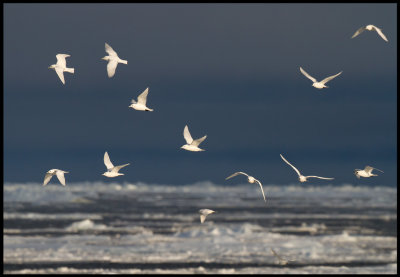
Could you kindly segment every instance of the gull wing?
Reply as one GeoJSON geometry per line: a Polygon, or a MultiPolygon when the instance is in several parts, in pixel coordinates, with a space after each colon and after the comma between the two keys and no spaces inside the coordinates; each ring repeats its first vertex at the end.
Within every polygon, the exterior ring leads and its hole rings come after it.
{"type": "Polygon", "coordinates": [[[368,173],[372,172],[373,169],[377,170],[383,173],[385,173],[381,170],[370,166],[366,166],[364,170],[368,173]]]}
{"type": "Polygon", "coordinates": [[[351,38],[353,38],[357,36],[362,33],[365,29],[365,27],[362,27],[360,28],[355,32],[351,38]]]}
{"type": "Polygon", "coordinates": [[[374,167],[368,166],[366,166],[364,170],[365,172],[370,173],[372,172],[373,168],[374,167]]]}
{"type": "Polygon", "coordinates": [[[63,73],[64,72],[63,68],[57,67],[55,67],[55,70],[62,83],[65,84],[65,81],[63,73]]]}
{"type": "Polygon", "coordinates": [[[61,66],[62,67],[66,67],[66,57],[70,57],[70,55],[66,54],[58,54],[56,55],[57,61],[57,65],[61,66]]]}
{"type": "Polygon", "coordinates": [[[200,218],[201,223],[203,223],[205,221],[206,217],[206,215],[202,214],[201,213],[200,218]]]}
{"type": "Polygon", "coordinates": [[[387,43],[388,41],[386,37],[382,32],[381,29],[375,26],[372,27],[376,30],[375,31],[382,37],[380,38],[384,39],[387,43]]]}
{"type": "Polygon", "coordinates": [[[337,74],[332,76],[330,76],[322,80],[320,83],[324,84],[336,77],[340,75],[342,72],[342,71],[337,74]]]}
{"type": "Polygon", "coordinates": [[[193,142],[193,138],[192,138],[188,129],[188,128],[187,124],[184,128],[184,130],[183,134],[185,141],[186,139],[187,144],[191,144],[193,142]]]}
{"type": "Polygon", "coordinates": [[[286,260],[279,255],[271,248],[270,249],[271,251],[275,257],[277,257],[280,261],[284,261],[286,260]]]}
{"type": "Polygon", "coordinates": [[[191,145],[195,146],[199,146],[201,142],[205,140],[207,136],[206,134],[204,137],[203,135],[203,137],[192,141],[191,145]]]}
{"type": "Polygon", "coordinates": [[[43,184],[43,186],[46,186],[49,182],[51,179],[53,175],[54,174],[49,173],[46,173],[43,184]]]}
{"type": "Polygon", "coordinates": [[[265,203],[266,201],[266,200],[262,185],[260,181],[256,179],[255,180],[260,186],[263,196],[265,203]]]}
{"type": "Polygon", "coordinates": [[[117,166],[116,166],[110,171],[113,172],[117,173],[120,169],[129,165],[131,163],[126,164],[117,166]]]}
{"type": "Polygon", "coordinates": [[[299,177],[300,175],[301,177],[301,175],[298,169],[296,168],[291,164],[280,154],[281,158],[295,170],[299,177]]]}
{"type": "Polygon", "coordinates": [[[284,258],[279,255],[271,248],[270,248],[274,256],[276,256],[278,259],[286,264],[290,261],[291,262],[296,261],[294,260],[284,258]]]}
{"type": "Polygon", "coordinates": [[[106,43],[105,44],[105,50],[110,56],[114,56],[117,57],[117,53],[113,50],[111,46],[106,43]]]}
{"type": "Polygon", "coordinates": [[[69,172],[60,171],[62,170],[57,170],[56,173],[56,175],[61,184],[64,186],[66,185],[65,182],[65,180],[64,173],[68,173],[69,172]]]}
{"type": "Polygon", "coordinates": [[[108,64],[107,65],[107,69],[108,77],[110,78],[114,76],[115,74],[116,69],[118,64],[117,60],[109,60],[108,64]]]}
{"type": "Polygon", "coordinates": [[[108,153],[109,152],[105,152],[104,157],[104,163],[108,170],[113,169],[111,168],[115,168],[114,167],[111,161],[110,160],[108,153]]]}
{"type": "Polygon", "coordinates": [[[227,177],[225,180],[227,180],[240,174],[244,175],[248,177],[249,175],[243,172],[237,172],[227,177]]]}
{"type": "Polygon", "coordinates": [[[316,81],[317,83],[317,80],[311,76],[305,71],[301,68],[303,67],[300,67],[300,70],[303,74],[304,75],[308,78],[315,83],[316,81]]]}
{"type": "Polygon", "coordinates": [[[146,104],[147,99],[148,91],[149,88],[146,88],[138,97],[138,104],[141,104],[145,106],[146,104]]]}
{"type": "Polygon", "coordinates": [[[334,178],[321,177],[317,176],[304,176],[307,178],[316,178],[329,180],[333,180],[334,178]]]}

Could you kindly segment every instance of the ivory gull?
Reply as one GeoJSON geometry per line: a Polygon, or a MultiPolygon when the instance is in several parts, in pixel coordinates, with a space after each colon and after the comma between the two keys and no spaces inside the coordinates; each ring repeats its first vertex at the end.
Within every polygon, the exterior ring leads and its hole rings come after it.
{"type": "Polygon", "coordinates": [[[265,203],[266,201],[266,200],[263,189],[261,182],[253,177],[243,172],[237,172],[227,177],[225,180],[227,180],[240,174],[244,175],[248,177],[248,182],[251,183],[258,183],[260,186],[263,196],[265,203]]]}
{"type": "Polygon", "coordinates": [[[198,147],[202,141],[203,142],[206,139],[207,135],[206,135],[201,138],[194,140],[193,139],[190,134],[187,124],[184,128],[183,136],[186,141],[187,144],[181,146],[181,148],[190,151],[196,151],[194,152],[201,151],[206,151],[203,149],[201,149],[198,147]]]}
{"type": "Polygon", "coordinates": [[[138,96],[138,100],[136,102],[133,98],[131,101],[132,104],[128,107],[134,108],[133,109],[141,111],[153,111],[153,109],[148,108],[146,105],[147,97],[149,88],[147,88],[138,96]]]}
{"type": "Polygon", "coordinates": [[[111,46],[106,43],[105,44],[105,50],[109,55],[102,58],[104,60],[108,61],[107,68],[108,77],[110,78],[114,76],[118,63],[128,64],[127,63],[129,62],[127,60],[123,60],[118,57],[117,53],[113,50],[111,46]]]}
{"type": "Polygon", "coordinates": [[[300,71],[308,78],[313,82],[312,86],[318,89],[327,88],[329,87],[325,85],[327,82],[338,76],[342,73],[342,71],[335,75],[331,76],[328,77],[319,82],[314,78],[311,76],[305,71],[300,66],[300,71]]]}
{"type": "Polygon", "coordinates": [[[104,164],[105,164],[107,168],[107,172],[101,174],[107,177],[116,177],[121,175],[125,175],[122,173],[117,172],[122,168],[129,165],[130,163],[122,165],[116,166],[114,166],[110,160],[109,156],[107,152],[105,152],[104,157],[104,164]]]}
{"type": "Polygon", "coordinates": [[[355,169],[354,172],[354,173],[359,180],[361,176],[362,177],[366,177],[377,176],[379,175],[375,174],[372,173],[373,169],[377,170],[383,173],[384,173],[383,171],[376,168],[370,166],[366,166],[364,170],[359,169],[355,169]]]}
{"type": "Polygon", "coordinates": [[[70,55],[66,54],[58,54],[56,55],[57,61],[57,63],[50,66],[48,67],[55,70],[62,83],[65,84],[65,82],[63,72],[68,72],[73,74],[74,72],[74,68],[67,68],[66,65],[66,57],[70,57],[70,55]]]}
{"type": "Polygon", "coordinates": [[[384,34],[382,33],[382,29],[379,28],[375,26],[370,24],[371,25],[364,26],[360,28],[356,31],[352,37],[353,38],[357,36],[362,33],[362,32],[366,30],[371,31],[375,31],[379,34],[381,38],[387,42],[388,42],[388,40],[384,34]]]}
{"type": "Polygon", "coordinates": [[[208,215],[214,213],[215,213],[215,211],[208,209],[201,209],[199,210],[200,216],[200,220],[202,224],[205,220],[207,216],[208,215]]]}
{"type": "Polygon", "coordinates": [[[69,172],[57,169],[50,169],[46,174],[44,179],[43,186],[46,186],[49,182],[51,180],[52,176],[56,175],[61,184],[64,186],[66,185],[65,180],[64,173],[69,173],[69,172]]]}
{"type": "Polygon", "coordinates": [[[315,176],[305,176],[301,175],[301,174],[298,169],[291,164],[280,154],[281,158],[295,170],[299,177],[299,181],[303,183],[304,182],[306,182],[308,178],[316,178],[329,180],[333,180],[335,178],[330,178],[315,176]]]}

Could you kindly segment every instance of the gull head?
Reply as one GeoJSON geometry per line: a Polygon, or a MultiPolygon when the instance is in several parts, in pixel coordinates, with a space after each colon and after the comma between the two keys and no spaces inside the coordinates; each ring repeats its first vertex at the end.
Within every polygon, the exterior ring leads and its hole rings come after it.
{"type": "Polygon", "coordinates": [[[111,172],[106,171],[108,172],[106,172],[101,175],[108,177],[115,177],[116,176],[111,176],[110,173],[111,172]]]}

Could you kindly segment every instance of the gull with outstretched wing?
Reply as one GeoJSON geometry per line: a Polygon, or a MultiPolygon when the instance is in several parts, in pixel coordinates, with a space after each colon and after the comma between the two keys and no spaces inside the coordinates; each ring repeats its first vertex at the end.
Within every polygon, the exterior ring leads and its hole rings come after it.
{"type": "Polygon", "coordinates": [[[227,180],[240,174],[243,175],[247,176],[249,184],[250,183],[255,183],[259,184],[259,185],[261,189],[264,200],[266,203],[266,200],[262,185],[260,181],[249,175],[243,172],[235,172],[235,173],[227,177],[225,180],[227,180]]]}
{"type": "Polygon", "coordinates": [[[109,55],[102,58],[104,60],[108,61],[107,68],[107,73],[109,78],[113,77],[115,74],[116,69],[119,62],[120,63],[127,64],[128,62],[127,60],[123,60],[118,57],[117,53],[113,50],[111,46],[106,43],[105,44],[105,50],[109,55]]]}
{"type": "Polygon", "coordinates": [[[317,176],[303,176],[297,168],[295,167],[290,163],[280,154],[281,158],[289,165],[295,170],[299,177],[299,181],[303,183],[304,182],[309,181],[306,179],[311,178],[316,178],[329,180],[333,180],[334,178],[321,177],[317,176]]]}
{"type": "Polygon", "coordinates": [[[125,165],[114,166],[110,160],[108,153],[109,152],[105,152],[104,157],[104,163],[107,169],[106,173],[101,174],[107,177],[116,177],[121,175],[125,175],[123,173],[119,173],[119,170],[124,167],[129,165],[131,163],[123,164],[125,165]]]}
{"type": "Polygon", "coordinates": [[[361,176],[362,177],[365,177],[378,176],[377,174],[373,174],[372,171],[374,169],[379,171],[383,173],[385,173],[381,170],[367,165],[364,169],[364,170],[359,169],[355,169],[354,172],[354,173],[359,180],[361,176]]]}
{"type": "Polygon", "coordinates": [[[136,102],[133,98],[131,101],[131,105],[128,107],[141,111],[154,111],[146,106],[148,91],[149,93],[149,88],[147,88],[138,96],[138,100],[136,102]]]}
{"type": "Polygon", "coordinates": [[[57,63],[50,66],[48,67],[55,70],[62,83],[65,84],[65,81],[63,72],[68,72],[73,74],[74,72],[74,68],[67,68],[66,65],[66,58],[71,56],[67,54],[58,54],[56,55],[57,61],[57,63]]]}
{"type": "Polygon", "coordinates": [[[382,29],[379,28],[375,26],[370,24],[371,25],[364,26],[360,28],[355,32],[351,38],[353,38],[357,36],[362,33],[362,32],[366,30],[371,31],[376,31],[381,38],[387,42],[388,42],[388,40],[384,34],[383,35],[382,29]]]}
{"type": "Polygon", "coordinates": [[[66,185],[65,180],[64,173],[69,173],[69,172],[57,169],[51,169],[45,174],[44,183],[43,181],[43,186],[46,186],[54,175],[56,175],[61,184],[64,186],[66,185]]]}
{"type": "Polygon", "coordinates": [[[308,78],[313,82],[312,86],[318,89],[327,88],[329,87],[325,85],[327,82],[338,76],[342,73],[342,71],[337,74],[328,77],[319,82],[313,77],[308,74],[305,70],[300,67],[300,70],[302,74],[308,78]]]}
{"type": "Polygon", "coordinates": [[[199,210],[200,216],[200,221],[202,224],[205,220],[207,216],[208,215],[214,213],[215,213],[215,211],[208,209],[201,209],[199,210]]]}
{"type": "Polygon", "coordinates": [[[206,151],[203,149],[201,149],[198,147],[202,141],[203,142],[206,139],[207,135],[204,136],[198,139],[194,140],[193,139],[190,133],[187,124],[184,128],[183,135],[186,142],[186,144],[180,147],[183,149],[190,151],[196,151],[194,152],[201,151],[206,151]]]}

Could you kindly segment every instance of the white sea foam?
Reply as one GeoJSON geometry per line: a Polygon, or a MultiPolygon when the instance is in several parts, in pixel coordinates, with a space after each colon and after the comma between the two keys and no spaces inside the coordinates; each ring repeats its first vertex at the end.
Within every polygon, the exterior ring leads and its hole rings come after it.
{"type": "Polygon", "coordinates": [[[172,273],[238,273],[245,274],[270,273],[289,274],[314,273],[397,273],[397,235],[380,235],[368,225],[356,225],[351,222],[391,223],[397,219],[397,189],[389,187],[327,186],[318,187],[293,185],[265,185],[266,194],[271,197],[267,206],[259,198],[259,187],[246,184],[232,186],[225,186],[204,182],[182,186],[135,183],[96,182],[70,184],[66,187],[54,186],[43,188],[40,183],[15,184],[7,182],[4,186],[5,225],[4,232],[4,263],[15,263],[36,262],[42,264],[53,262],[84,262],[147,263],[171,263],[210,262],[231,265],[223,268],[189,267],[173,269],[160,268],[144,269],[131,268],[127,269],[98,268],[89,270],[66,267],[33,270],[29,269],[13,270],[12,273],[172,273]],[[305,266],[301,267],[269,267],[276,264],[276,259],[271,253],[271,248],[305,266]],[[201,225],[198,219],[198,208],[206,205],[223,209],[201,225]],[[314,265],[320,263],[332,263],[343,264],[360,261],[367,263],[381,262],[390,264],[361,267],[338,267],[314,265]],[[108,199],[117,206],[114,210],[100,210],[108,199]],[[259,263],[265,266],[243,268],[234,266],[241,263],[259,263]],[[331,226],[332,222],[347,223],[339,227],[331,226]],[[48,208],[57,204],[58,212],[48,208]],[[29,223],[33,224],[23,228],[17,226],[29,223]],[[131,208],[130,212],[125,212],[125,208],[131,208]]]}
{"type": "Polygon", "coordinates": [[[107,228],[107,226],[103,224],[95,224],[92,220],[88,219],[87,219],[73,223],[65,229],[68,231],[73,231],[92,230],[103,230],[107,228]]]}

